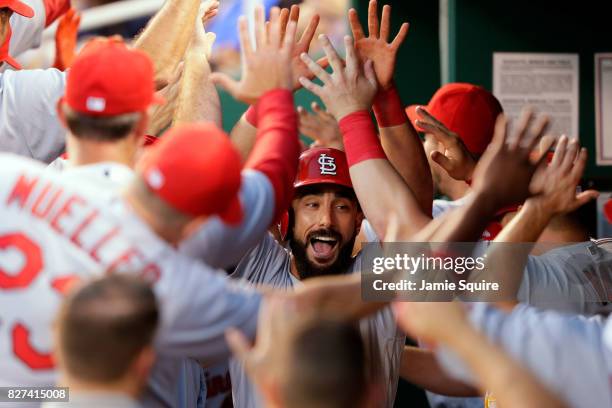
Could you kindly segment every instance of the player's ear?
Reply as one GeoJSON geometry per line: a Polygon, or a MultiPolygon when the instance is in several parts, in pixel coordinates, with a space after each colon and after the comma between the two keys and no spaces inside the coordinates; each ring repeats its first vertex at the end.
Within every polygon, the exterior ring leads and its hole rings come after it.
{"type": "Polygon", "coordinates": [[[139,141],[146,134],[149,124],[149,120],[150,116],[148,111],[146,110],[141,112],[140,113],[140,117],[135,127],[134,131],[135,135],[138,139],[139,141]]]}
{"type": "Polygon", "coordinates": [[[58,118],[64,127],[67,127],[67,124],[64,109],[65,104],[64,99],[65,98],[60,98],[57,103],[56,105],[56,109],[58,118]]]}

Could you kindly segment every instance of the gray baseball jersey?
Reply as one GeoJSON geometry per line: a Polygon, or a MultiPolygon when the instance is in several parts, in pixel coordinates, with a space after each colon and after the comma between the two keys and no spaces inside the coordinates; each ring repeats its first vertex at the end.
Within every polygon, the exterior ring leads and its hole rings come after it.
{"type": "Polygon", "coordinates": [[[58,100],[64,94],[65,82],[65,73],[54,69],[28,70],[14,71],[8,70],[0,74],[0,152],[9,152],[32,158],[48,163],[55,159],[63,152],[65,145],[65,132],[57,117],[56,109],[58,100]]]}
{"type": "MultiPolygon", "coordinates": [[[[385,399],[380,406],[392,407],[395,399],[399,375],[399,366],[402,352],[405,342],[405,335],[397,328],[391,309],[385,309],[370,318],[362,320],[360,327],[367,352],[376,374],[382,379],[382,383],[388,386],[385,399]]],[[[232,277],[255,284],[264,284],[278,288],[290,289],[302,283],[290,273],[290,253],[278,243],[269,233],[263,240],[244,257],[238,265],[232,277]]],[[[234,402],[237,407],[244,408],[254,408],[263,406],[263,401],[253,385],[249,380],[242,365],[237,360],[230,360],[230,370],[234,402]]],[[[361,257],[357,256],[349,273],[359,273],[361,265],[361,257]]],[[[363,226],[370,236],[374,235],[366,220],[363,226]]]]}
{"type": "MultiPolygon", "coordinates": [[[[533,372],[542,382],[559,395],[572,407],[583,407],[587,408],[612,406],[612,350],[604,341],[604,326],[607,320],[600,316],[589,317],[553,311],[545,311],[525,305],[519,305],[510,313],[506,313],[486,304],[473,304],[469,313],[470,321],[491,340],[502,347],[510,354],[533,372]]],[[[464,381],[473,383],[473,376],[453,353],[443,347],[438,354],[438,359],[444,369],[454,376],[464,381]]]]}
{"type": "Polygon", "coordinates": [[[159,358],[150,387],[158,391],[148,394],[161,405],[174,406],[176,385],[181,368],[187,356],[211,363],[229,357],[229,351],[224,339],[224,331],[230,327],[239,327],[250,336],[254,336],[260,297],[253,289],[229,280],[223,271],[216,271],[202,263],[179,253],[154,234],[131,210],[120,196],[102,192],[98,193],[92,188],[80,189],[76,180],[45,169],[35,162],[11,155],[1,154],[0,183],[0,246],[7,255],[0,258],[0,339],[0,386],[31,385],[49,385],[55,383],[55,370],[49,355],[51,322],[62,298],[62,283],[72,279],[86,279],[97,276],[108,270],[139,272],[151,280],[162,309],[161,326],[156,341],[159,358]]]}
{"type": "MultiPolygon", "coordinates": [[[[29,5],[34,11],[34,16],[31,18],[27,18],[15,13],[10,17],[10,24],[12,33],[9,45],[9,54],[14,57],[17,57],[24,52],[30,49],[36,48],[40,46],[42,40],[42,36],[46,22],[46,9],[42,0],[20,0],[29,5]]],[[[0,73],[8,69],[10,69],[7,64],[0,65],[0,73]]]]}

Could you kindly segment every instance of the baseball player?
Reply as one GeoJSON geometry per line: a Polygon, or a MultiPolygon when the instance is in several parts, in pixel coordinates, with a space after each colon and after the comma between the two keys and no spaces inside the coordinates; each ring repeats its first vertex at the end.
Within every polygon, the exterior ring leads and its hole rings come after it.
{"type": "MultiPolygon", "coordinates": [[[[227,138],[209,125],[191,125],[173,129],[166,139],[150,150],[136,177],[122,193],[112,196],[89,189],[80,189],[74,182],[29,160],[2,153],[3,166],[0,170],[0,246],[11,255],[2,260],[0,271],[0,311],[1,315],[0,336],[0,382],[1,386],[32,385],[49,385],[54,383],[54,364],[49,352],[50,325],[63,292],[76,280],[111,271],[137,273],[151,281],[162,308],[162,323],[157,345],[160,358],[149,389],[150,404],[174,406],[176,376],[183,358],[189,356],[210,363],[229,356],[223,336],[225,329],[235,326],[253,337],[261,295],[251,289],[228,281],[226,277],[201,263],[178,253],[174,247],[210,216],[216,213],[227,225],[240,222],[243,212],[238,195],[241,177],[240,157],[227,138]],[[207,174],[206,178],[196,179],[192,174],[207,174]]],[[[360,291],[358,282],[348,281],[358,299],[360,291]]]]}
{"type": "MultiPolygon", "coordinates": [[[[310,278],[332,274],[347,274],[359,272],[361,268],[361,257],[351,258],[355,239],[361,227],[366,228],[366,235],[372,240],[376,240],[375,234],[366,223],[362,223],[363,215],[353,191],[344,154],[338,150],[330,148],[314,148],[302,153],[294,186],[296,195],[289,210],[285,226],[290,251],[286,249],[269,234],[240,261],[231,276],[255,284],[264,284],[278,288],[289,289],[298,287],[310,278]]],[[[394,323],[391,312],[387,309],[368,319],[362,320],[360,327],[373,362],[372,373],[388,388],[382,406],[392,406],[395,396],[399,368],[397,364],[405,339],[394,323]]],[[[263,402],[238,361],[232,360],[229,365],[235,405],[242,407],[259,407],[263,402]]]]}
{"type": "MultiPolygon", "coordinates": [[[[508,314],[487,304],[473,304],[468,314],[472,325],[501,347],[530,370],[540,381],[561,396],[570,407],[605,407],[612,406],[612,388],[609,381],[612,370],[612,349],[610,345],[611,322],[599,316],[589,317],[540,310],[523,304],[517,306],[508,314]]],[[[449,352],[442,347],[438,356],[438,360],[444,369],[460,380],[470,383],[474,381],[468,370],[449,352]]]]}
{"type": "MultiPolygon", "coordinates": [[[[48,163],[54,160],[63,152],[65,145],[65,134],[57,118],[56,111],[57,102],[64,93],[66,74],[55,69],[41,70],[14,71],[8,70],[0,74],[0,151],[11,152],[33,158],[48,163]]],[[[193,34],[192,28],[184,30],[184,27],[195,27],[195,21],[199,12],[200,0],[170,0],[165,3],[135,42],[135,48],[145,51],[153,59],[157,83],[167,83],[182,57],[193,34]],[[188,21],[193,21],[193,25],[186,25],[188,21]]]]}
{"type": "Polygon", "coordinates": [[[62,15],[70,8],[70,0],[4,0],[0,2],[0,9],[4,8],[9,10],[13,13],[8,13],[9,21],[6,26],[0,29],[0,33],[4,31],[4,37],[0,36],[0,73],[10,68],[17,69],[21,69],[20,64],[13,58],[30,49],[38,47],[41,43],[43,30],[51,24],[62,15]]]}

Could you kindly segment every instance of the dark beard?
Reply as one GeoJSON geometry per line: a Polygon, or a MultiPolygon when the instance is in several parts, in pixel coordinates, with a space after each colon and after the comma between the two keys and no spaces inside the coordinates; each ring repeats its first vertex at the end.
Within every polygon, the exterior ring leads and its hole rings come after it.
{"type": "Polygon", "coordinates": [[[341,246],[337,257],[332,265],[325,267],[320,267],[310,262],[306,254],[307,244],[293,237],[288,241],[294,258],[297,271],[301,280],[321,276],[336,275],[345,274],[353,263],[352,253],[356,237],[355,235],[350,240],[341,246]]]}

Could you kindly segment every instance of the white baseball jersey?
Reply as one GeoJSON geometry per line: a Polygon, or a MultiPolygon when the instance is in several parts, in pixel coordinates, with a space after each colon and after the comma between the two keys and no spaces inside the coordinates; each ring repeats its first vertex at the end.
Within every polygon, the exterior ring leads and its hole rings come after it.
{"type": "Polygon", "coordinates": [[[65,147],[65,131],[58,120],[56,112],[57,102],[64,95],[65,81],[65,73],[54,69],[44,70],[26,70],[16,71],[8,70],[0,74],[0,152],[9,152],[32,158],[48,163],[57,158],[63,151],[65,147]]]}
{"type": "Polygon", "coordinates": [[[161,325],[156,341],[159,357],[150,387],[157,391],[149,394],[160,405],[173,406],[177,375],[186,356],[212,363],[228,357],[229,351],[224,340],[224,331],[230,327],[240,327],[249,337],[254,335],[260,296],[257,292],[226,278],[224,272],[213,270],[201,263],[181,254],[158,237],[137,217],[119,195],[97,194],[93,188],[80,189],[75,181],[51,171],[32,161],[11,155],[2,154],[0,172],[0,326],[0,386],[53,384],[55,379],[53,363],[50,358],[50,327],[67,281],[98,276],[110,270],[139,273],[151,280],[162,311],[161,325]]]}
{"type": "MultiPolygon", "coordinates": [[[[612,407],[612,349],[604,344],[604,329],[605,319],[600,316],[588,317],[552,311],[544,311],[525,305],[519,305],[510,313],[506,313],[486,304],[473,304],[469,316],[473,325],[525,366],[543,383],[560,396],[573,408],[612,407]]],[[[454,354],[443,347],[438,354],[438,359],[444,369],[454,376],[468,383],[473,383],[473,376],[454,354]]],[[[608,320],[607,326],[612,325],[612,320],[608,320]]]]}
{"type": "MultiPolygon", "coordinates": [[[[394,403],[399,376],[399,367],[402,353],[405,342],[405,336],[396,325],[392,312],[388,307],[369,318],[361,321],[360,327],[364,341],[366,352],[373,367],[373,371],[381,378],[381,383],[387,387],[385,399],[379,406],[392,407],[394,403]]],[[[255,284],[263,284],[278,288],[290,289],[302,283],[290,273],[290,254],[268,233],[263,240],[244,257],[238,265],[232,277],[255,284]]],[[[250,408],[263,407],[263,400],[247,376],[242,365],[236,360],[230,360],[230,374],[235,407],[250,408]]],[[[349,273],[359,273],[361,269],[361,256],[358,255],[349,273]]],[[[362,225],[369,237],[375,235],[365,220],[362,225]]]]}
{"type": "MultiPolygon", "coordinates": [[[[241,204],[246,211],[240,224],[236,226],[229,226],[223,223],[219,217],[212,217],[205,226],[180,246],[180,251],[217,268],[227,268],[235,265],[249,248],[253,247],[267,231],[267,227],[273,219],[274,193],[271,183],[263,173],[250,169],[244,169],[242,173],[240,196],[241,204]],[[227,251],[227,243],[232,243],[232,251],[227,251]]],[[[198,361],[191,359],[183,359],[176,382],[177,388],[173,395],[175,402],[169,405],[149,392],[146,397],[148,405],[194,408],[206,406],[208,408],[222,407],[224,402],[232,397],[227,360],[208,369],[203,369],[198,361]]],[[[87,189],[91,189],[101,194],[112,194],[133,179],[134,172],[126,166],[115,162],[105,162],[81,166],[71,166],[69,161],[58,157],[48,168],[63,171],[63,177],[87,189]]],[[[165,395],[169,395],[163,384],[172,384],[167,377],[162,376],[158,386],[152,391],[165,395]]],[[[161,370],[153,372],[152,382],[156,382],[161,370]]]]}

